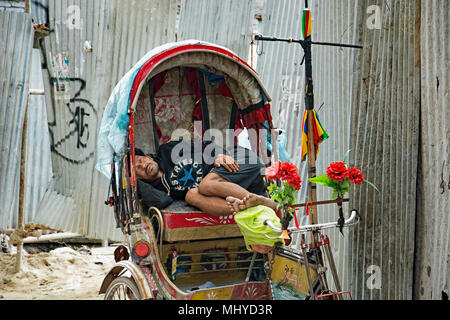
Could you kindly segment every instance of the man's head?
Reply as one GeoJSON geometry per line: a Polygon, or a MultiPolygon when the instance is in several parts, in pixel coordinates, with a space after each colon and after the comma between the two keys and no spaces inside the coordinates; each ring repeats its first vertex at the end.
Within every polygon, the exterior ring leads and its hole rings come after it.
{"type": "Polygon", "coordinates": [[[136,178],[149,181],[153,181],[159,178],[159,171],[160,171],[158,163],[151,157],[148,155],[135,155],[135,166],[136,178]]]}

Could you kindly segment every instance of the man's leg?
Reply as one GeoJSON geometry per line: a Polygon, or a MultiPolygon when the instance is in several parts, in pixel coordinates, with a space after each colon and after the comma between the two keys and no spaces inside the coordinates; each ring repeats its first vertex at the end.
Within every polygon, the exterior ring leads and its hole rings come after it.
{"type": "Polygon", "coordinates": [[[198,190],[201,195],[209,197],[219,197],[223,199],[229,196],[236,197],[234,198],[242,199],[246,196],[250,194],[250,192],[238,185],[227,180],[214,172],[210,172],[203,179],[199,185],[198,190]]]}
{"type": "Polygon", "coordinates": [[[220,197],[214,196],[205,196],[200,193],[198,188],[191,188],[186,195],[185,200],[189,205],[196,207],[203,211],[215,216],[232,215],[233,211],[226,200],[220,197]]]}

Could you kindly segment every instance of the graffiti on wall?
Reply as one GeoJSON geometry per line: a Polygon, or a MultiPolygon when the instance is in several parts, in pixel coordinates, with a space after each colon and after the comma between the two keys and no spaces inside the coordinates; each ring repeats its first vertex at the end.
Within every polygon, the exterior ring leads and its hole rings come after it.
{"type": "Polygon", "coordinates": [[[53,55],[49,53],[50,78],[50,83],[52,87],[53,102],[55,106],[54,111],[54,120],[49,123],[49,129],[51,140],[51,151],[68,162],[75,164],[83,164],[92,158],[94,154],[94,143],[90,132],[95,129],[97,118],[97,112],[91,102],[82,96],[86,96],[86,80],[76,77],[70,77],[69,55],[67,51],[53,55]]]}

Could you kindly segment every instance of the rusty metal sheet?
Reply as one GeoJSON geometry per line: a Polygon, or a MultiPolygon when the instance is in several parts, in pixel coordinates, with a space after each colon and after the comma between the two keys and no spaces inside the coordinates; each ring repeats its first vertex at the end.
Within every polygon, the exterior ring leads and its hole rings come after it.
{"type": "Polygon", "coordinates": [[[48,0],[49,25],[52,32],[40,44],[44,60],[44,80],[52,160],[53,180],[39,207],[36,217],[36,222],[63,230],[77,233],[100,239],[122,240],[121,229],[116,229],[112,208],[105,206],[104,202],[107,196],[109,181],[94,169],[96,136],[104,108],[112,90],[121,77],[148,51],[161,44],[175,41],[176,1],[149,0],[141,1],[70,1],[48,0]]]}
{"type": "Polygon", "coordinates": [[[0,15],[0,41],[2,45],[0,49],[0,153],[0,195],[0,204],[2,209],[0,213],[0,229],[10,229],[16,227],[19,201],[20,168],[22,137],[22,132],[27,106],[29,86],[29,77],[31,62],[31,55],[33,43],[33,30],[31,16],[23,12],[12,10],[1,10],[0,15]]]}

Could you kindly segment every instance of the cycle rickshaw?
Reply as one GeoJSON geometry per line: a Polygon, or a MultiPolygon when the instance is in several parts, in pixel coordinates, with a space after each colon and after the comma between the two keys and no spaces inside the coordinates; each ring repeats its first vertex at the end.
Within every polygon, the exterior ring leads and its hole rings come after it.
{"type": "MultiPolygon", "coordinates": [[[[98,151],[106,159],[112,159],[108,173],[111,178],[110,189],[107,204],[113,206],[116,225],[126,236],[128,247],[120,246],[115,251],[116,264],[106,276],[98,294],[105,294],[105,299],[209,299],[232,300],[305,299],[323,292],[317,262],[304,256],[306,252],[286,246],[279,246],[269,254],[262,255],[247,250],[241,233],[232,216],[216,217],[189,206],[183,201],[175,201],[168,207],[161,210],[151,206],[146,212],[138,200],[136,177],[134,171],[135,158],[134,152],[137,147],[147,153],[154,153],[158,146],[172,139],[175,131],[201,135],[210,128],[226,132],[253,129],[257,131],[256,142],[251,146],[268,165],[271,155],[264,140],[271,136],[270,132],[274,129],[270,112],[270,98],[257,74],[249,65],[228,49],[209,43],[193,40],[167,44],[151,51],[119,82],[112,94],[104,115],[99,141],[109,141],[99,146],[98,151]],[[201,126],[196,129],[194,121],[201,121],[201,126]],[[266,129],[268,134],[257,134],[266,129]]],[[[304,226],[297,232],[307,232],[312,228],[335,227],[336,223],[326,225],[304,226]]],[[[347,220],[348,224],[355,218],[354,214],[347,220]]]]}

